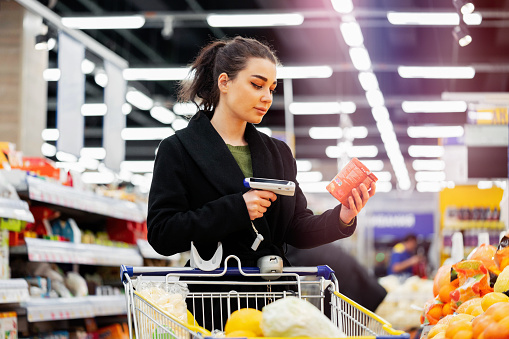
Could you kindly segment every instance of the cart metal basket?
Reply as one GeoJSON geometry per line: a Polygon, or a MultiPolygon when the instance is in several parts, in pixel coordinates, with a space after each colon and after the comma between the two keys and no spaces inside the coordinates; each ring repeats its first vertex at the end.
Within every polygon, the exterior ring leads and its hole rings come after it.
{"type": "Polygon", "coordinates": [[[324,312],[325,308],[330,306],[332,322],[349,338],[408,339],[410,336],[404,332],[393,329],[387,321],[338,292],[338,283],[333,271],[327,266],[309,267],[294,267],[284,268],[282,273],[260,273],[259,268],[242,268],[239,259],[233,255],[225,258],[224,267],[208,272],[193,268],[159,267],[135,267],[122,265],[120,275],[125,288],[130,338],[133,338],[133,327],[136,339],[212,338],[211,332],[199,326],[207,322],[220,323],[220,330],[227,317],[237,309],[248,307],[260,309],[272,301],[292,295],[307,300],[324,312]],[[191,292],[187,295],[186,302],[194,317],[189,317],[187,322],[178,319],[144,297],[136,291],[133,284],[141,275],[145,281],[166,281],[177,280],[190,284],[231,286],[230,292],[191,292]],[[239,277],[264,277],[265,281],[238,281],[239,277]],[[238,263],[238,267],[227,267],[227,261],[234,257],[238,263]],[[238,286],[246,286],[256,292],[237,292],[238,286]],[[330,305],[325,305],[324,299],[328,293],[331,298],[330,305]],[[292,287],[293,291],[281,290],[281,285],[285,288],[292,287]],[[287,280],[274,280],[280,277],[288,277],[287,280]],[[218,303],[221,311],[216,312],[218,303]],[[217,307],[214,312],[214,302],[217,307]]]}

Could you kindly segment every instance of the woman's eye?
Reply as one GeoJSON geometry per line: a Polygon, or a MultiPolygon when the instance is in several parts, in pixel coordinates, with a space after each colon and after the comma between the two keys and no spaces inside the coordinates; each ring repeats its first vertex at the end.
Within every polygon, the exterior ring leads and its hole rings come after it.
{"type": "Polygon", "coordinates": [[[251,84],[257,89],[261,89],[263,87],[261,86],[260,86],[254,83],[251,84]]]}

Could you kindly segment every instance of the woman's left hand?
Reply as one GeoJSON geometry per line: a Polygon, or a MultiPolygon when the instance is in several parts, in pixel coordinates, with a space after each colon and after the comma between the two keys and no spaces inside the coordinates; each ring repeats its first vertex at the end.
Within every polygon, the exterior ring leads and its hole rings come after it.
{"type": "Polygon", "coordinates": [[[348,208],[344,205],[341,207],[340,216],[341,221],[346,224],[349,224],[353,219],[362,209],[366,204],[370,197],[374,195],[376,190],[376,186],[375,182],[372,182],[370,192],[364,184],[362,184],[357,188],[352,189],[352,196],[348,197],[348,201],[350,208],[348,208]]]}

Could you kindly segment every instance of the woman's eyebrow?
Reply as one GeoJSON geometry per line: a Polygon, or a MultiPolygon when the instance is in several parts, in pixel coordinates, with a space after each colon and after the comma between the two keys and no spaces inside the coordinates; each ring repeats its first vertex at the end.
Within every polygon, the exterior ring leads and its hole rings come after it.
{"type": "MultiPolygon", "coordinates": [[[[258,75],[254,74],[256,75],[252,75],[250,76],[258,78],[266,82],[269,80],[265,77],[261,75],[258,75]]],[[[277,81],[274,81],[273,84],[277,84],[277,81]]]]}

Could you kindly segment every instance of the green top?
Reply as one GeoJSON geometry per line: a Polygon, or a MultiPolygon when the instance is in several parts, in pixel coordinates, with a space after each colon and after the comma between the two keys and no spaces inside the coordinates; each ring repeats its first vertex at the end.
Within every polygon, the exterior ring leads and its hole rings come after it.
{"type": "Polygon", "coordinates": [[[252,177],[253,173],[251,155],[249,145],[241,146],[234,146],[227,144],[228,149],[229,149],[246,178],[248,177],[252,177]]]}

